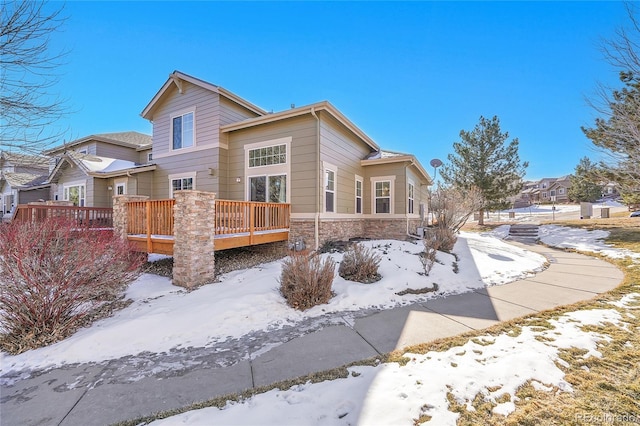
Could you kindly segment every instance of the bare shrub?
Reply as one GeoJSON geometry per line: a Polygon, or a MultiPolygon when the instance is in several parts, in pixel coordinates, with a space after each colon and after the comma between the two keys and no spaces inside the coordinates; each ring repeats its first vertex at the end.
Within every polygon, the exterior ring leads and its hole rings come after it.
{"type": "Polygon", "coordinates": [[[144,259],[140,254],[130,251],[130,245],[109,231],[76,230],[71,222],[53,219],[35,223],[13,223],[0,228],[0,348],[11,353],[18,353],[64,339],[82,325],[86,325],[89,317],[106,302],[115,300],[128,283],[137,276],[144,259]]]}
{"type": "Polygon", "coordinates": [[[425,274],[427,277],[432,269],[437,259],[436,258],[438,250],[440,247],[440,241],[436,237],[434,232],[428,232],[423,241],[424,247],[424,251],[418,254],[425,274]]]}
{"type": "Polygon", "coordinates": [[[381,257],[369,249],[360,244],[354,244],[349,247],[344,255],[342,262],[340,264],[338,272],[341,277],[348,280],[367,284],[381,280],[381,276],[378,272],[381,257]]]}
{"type": "Polygon", "coordinates": [[[280,292],[287,302],[288,305],[295,309],[303,311],[317,305],[327,303],[333,295],[332,290],[332,286],[335,270],[335,263],[333,259],[327,257],[323,262],[318,255],[294,254],[284,260],[280,280],[280,292]]]}
{"type": "Polygon", "coordinates": [[[437,242],[437,250],[443,251],[448,253],[452,251],[455,245],[457,238],[453,230],[444,227],[436,226],[437,227],[428,230],[427,232],[428,238],[432,239],[437,242]]]}
{"type": "Polygon", "coordinates": [[[450,229],[454,235],[466,222],[471,215],[482,207],[484,202],[481,192],[475,187],[466,190],[452,187],[444,187],[439,185],[437,189],[431,193],[431,202],[430,209],[437,227],[450,229]]]}

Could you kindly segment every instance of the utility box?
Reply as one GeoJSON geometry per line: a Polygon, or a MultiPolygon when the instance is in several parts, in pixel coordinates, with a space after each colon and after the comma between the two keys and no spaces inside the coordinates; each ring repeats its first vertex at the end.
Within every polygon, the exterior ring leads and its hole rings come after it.
{"type": "Polygon", "coordinates": [[[581,202],[580,205],[580,218],[583,219],[590,219],[593,215],[593,208],[592,203],[585,202],[581,202]]]}
{"type": "Polygon", "coordinates": [[[610,216],[610,208],[606,208],[604,207],[600,209],[601,213],[601,218],[609,218],[610,216]]]}
{"type": "Polygon", "coordinates": [[[509,219],[515,219],[515,212],[509,212],[509,219]]]}

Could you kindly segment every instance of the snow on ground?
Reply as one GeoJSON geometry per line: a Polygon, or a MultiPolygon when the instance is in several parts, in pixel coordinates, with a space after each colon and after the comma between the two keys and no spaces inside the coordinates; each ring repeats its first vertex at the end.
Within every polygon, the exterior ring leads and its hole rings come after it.
{"type": "MultiPolygon", "coordinates": [[[[491,285],[503,284],[531,275],[534,271],[542,269],[546,260],[543,256],[520,249],[489,235],[465,233],[460,236],[454,250],[458,260],[452,254],[438,253],[436,263],[428,276],[420,275],[423,271],[418,255],[424,248],[418,243],[398,241],[368,241],[363,243],[382,257],[379,271],[383,278],[374,284],[361,284],[345,280],[336,273],[333,285],[335,295],[329,303],[301,312],[289,307],[279,293],[280,260],[249,269],[236,271],[221,276],[219,283],[204,286],[191,292],[172,285],[168,278],[145,274],[129,286],[126,296],[134,301],[130,306],[56,344],[14,356],[3,354],[2,371],[44,368],[66,364],[105,361],[143,352],[162,353],[174,348],[207,347],[230,338],[238,338],[253,331],[273,329],[330,313],[354,311],[367,308],[385,309],[431,298],[461,293],[491,285]],[[399,296],[395,293],[408,289],[432,288],[435,282],[440,287],[437,293],[399,296]],[[459,271],[454,272],[455,262],[459,271]]],[[[344,255],[338,253],[322,255],[332,257],[339,262],[344,255]]]]}
{"type": "MultiPolygon", "coordinates": [[[[231,426],[251,424],[270,425],[290,424],[303,425],[411,424],[422,415],[431,416],[431,423],[439,425],[455,425],[459,414],[449,411],[448,392],[452,393],[458,403],[467,405],[467,409],[472,409],[471,402],[479,392],[493,402],[506,394],[511,396],[510,401],[498,403],[493,410],[496,414],[507,415],[515,410],[515,394],[518,388],[529,381],[539,390],[571,391],[571,385],[564,380],[564,374],[556,364],[567,364],[558,356],[561,348],[575,348],[587,350],[583,358],[601,357],[596,344],[609,338],[604,335],[583,330],[583,326],[610,323],[622,328],[621,314],[615,309],[600,309],[567,313],[550,322],[552,328],[543,330],[535,327],[523,327],[519,335],[484,336],[443,352],[429,352],[425,354],[404,354],[411,360],[404,366],[394,363],[383,364],[375,367],[361,366],[349,368],[350,377],[314,384],[308,383],[285,390],[274,389],[239,403],[231,402],[221,409],[213,407],[196,410],[151,423],[157,426],[222,424],[231,426]],[[517,373],[504,366],[518,366],[517,373]]],[[[640,294],[632,294],[618,304],[624,308],[635,299],[640,299],[640,294]]]]}
{"type": "Polygon", "coordinates": [[[541,241],[548,245],[560,248],[569,248],[584,252],[591,252],[596,253],[613,258],[620,258],[629,257],[640,260],[640,253],[636,253],[629,250],[619,249],[613,247],[605,243],[604,239],[609,235],[609,231],[597,230],[589,231],[581,229],[550,225],[541,227],[539,233],[541,241]]]}
{"type": "MultiPolygon", "coordinates": [[[[429,277],[425,277],[417,255],[423,248],[416,243],[394,241],[373,241],[364,243],[382,256],[380,268],[383,280],[367,285],[345,281],[337,275],[333,286],[336,296],[327,304],[300,313],[288,307],[277,290],[281,261],[223,275],[220,282],[189,292],[171,285],[168,279],[146,274],[133,283],[126,292],[133,302],[130,306],[59,343],[15,356],[1,354],[2,373],[82,362],[97,362],[147,351],[159,353],[177,347],[206,347],[231,337],[239,337],[251,331],[272,329],[331,312],[348,312],[371,307],[388,308],[434,297],[443,297],[491,285],[499,285],[527,276],[543,266],[545,258],[502,242],[507,227],[500,227],[490,233],[478,234],[462,233],[452,255],[441,253],[429,277]],[[434,282],[439,284],[440,292],[399,297],[396,293],[405,289],[431,287],[434,282]]],[[[406,354],[411,360],[404,368],[392,363],[371,367],[353,367],[350,378],[296,386],[287,390],[273,390],[240,403],[229,403],[224,409],[210,408],[189,412],[157,423],[162,424],[281,424],[284,417],[288,423],[317,425],[328,424],[386,424],[409,423],[422,414],[432,416],[434,424],[455,424],[456,414],[448,410],[447,392],[451,391],[459,402],[468,404],[479,391],[495,400],[505,393],[512,395],[517,387],[529,380],[539,389],[571,390],[557,366],[559,348],[575,347],[587,349],[587,356],[599,356],[596,344],[608,337],[582,330],[581,325],[609,322],[621,326],[619,312],[615,308],[568,313],[553,322],[553,330],[524,327],[520,335],[486,336],[443,352],[431,352],[424,355],[406,354]],[[516,374],[504,365],[519,365],[516,374]]],[[[542,240],[548,244],[559,246],[572,244],[581,250],[604,252],[611,255],[620,253],[601,242],[606,234],[573,228],[541,227],[542,240]]],[[[515,409],[513,400],[496,405],[494,412],[505,415],[515,409]]],[[[618,307],[625,307],[640,297],[635,293],[615,302],[618,307]]],[[[340,262],[342,254],[324,254],[340,262]]]]}

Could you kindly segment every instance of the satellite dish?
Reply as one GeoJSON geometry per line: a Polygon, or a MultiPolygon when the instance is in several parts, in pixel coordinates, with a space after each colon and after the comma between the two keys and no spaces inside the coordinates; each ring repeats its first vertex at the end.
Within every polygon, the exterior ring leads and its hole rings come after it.
{"type": "Polygon", "coordinates": [[[430,165],[435,168],[440,167],[443,163],[442,161],[436,158],[430,161],[430,165]]]}

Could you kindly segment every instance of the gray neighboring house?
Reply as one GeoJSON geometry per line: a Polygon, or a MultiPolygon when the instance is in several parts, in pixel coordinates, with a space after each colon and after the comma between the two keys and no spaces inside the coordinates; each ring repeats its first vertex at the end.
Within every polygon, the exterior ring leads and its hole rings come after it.
{"type": "Polygon", "coordinates": [[[424,222],[431,178],[414,155],[384,151],[367,135],[329,102],[324,101],[271,114],[221,87],[180,72],[174,71],[142,112],[141,116],[153,123],[153,160],[155,164],[151,195],[155,199],[171,198],[174,191],[188,189],[215,192],[218,198],[230,200],[284,202],[291,204],[291,220],[290,237],[292,241],[304,240],[307,247],[317,247],[327,241],[360,237],[383,238],[402,238],[415,233],[424,222]]]}
{"type": "Polygon", "coordinates": [[[15,207],[19,204],[23,204],[41,200],[45,200],[49,198],[49,186],[45,184],[49,170],[48,159],[44,157],[20,154],[3,151],[0,154],[0,208],[2,213],[0,216],[4,220],[8,220],[11,216],[15,207]]]}
{"type": "Polygon", "coordinates": [[[54,159],[47,181],[51,186],[51,199],[58,201],[69,201],[78,206],[95,207],[112,207],[112,196],[117,195],[151,195],[154,166],[151,155],[152,145],[151,136],[131,131],[90,135],[45,151],[44,154],[54,159]]]}

